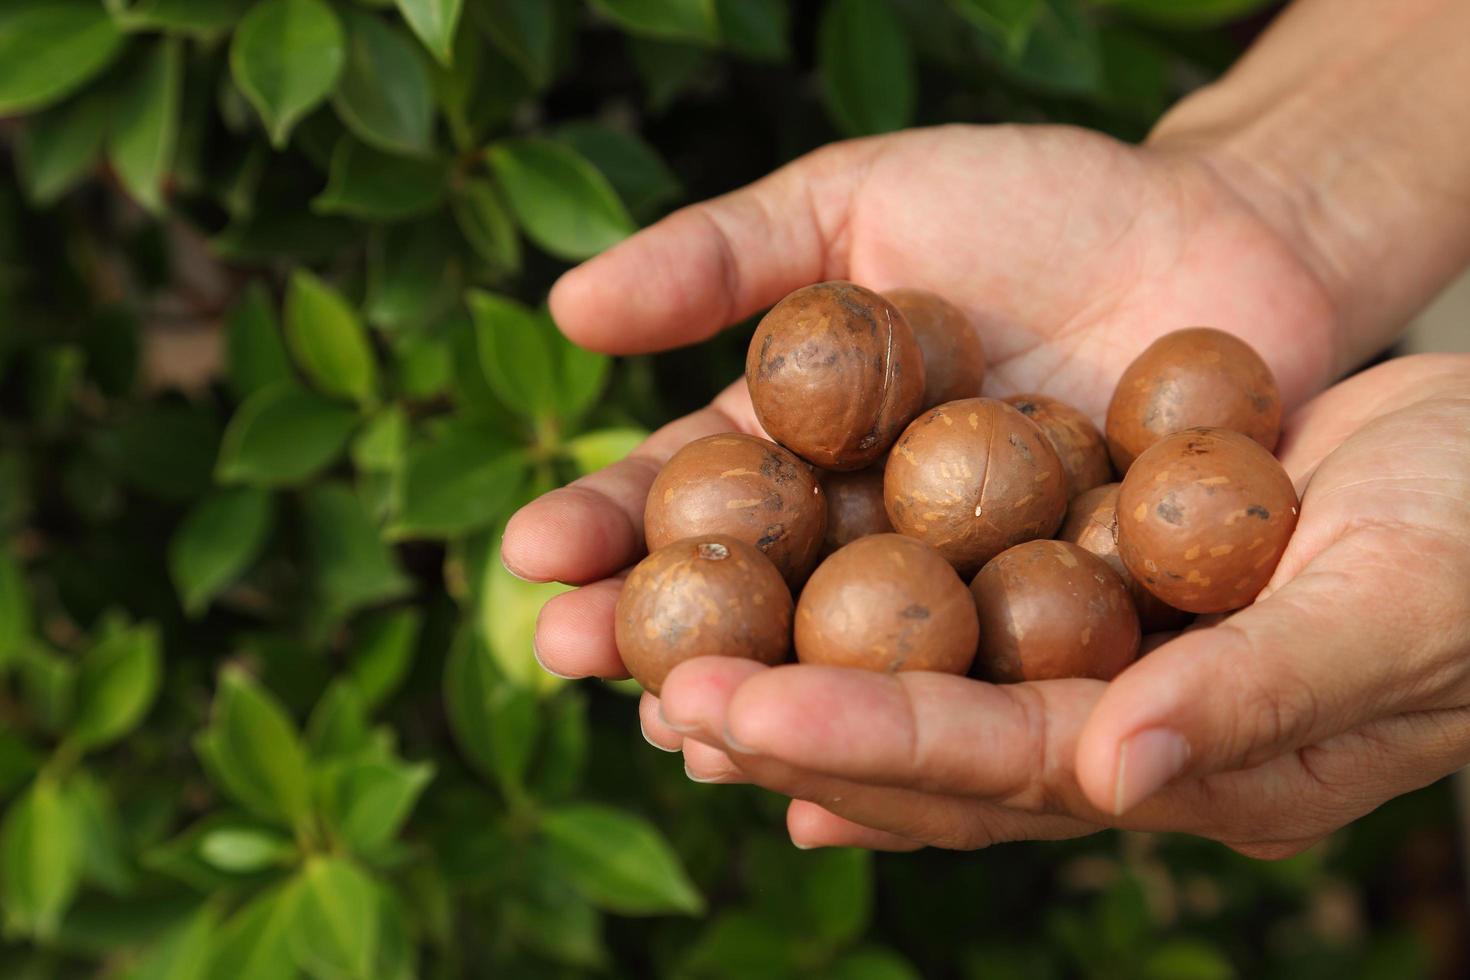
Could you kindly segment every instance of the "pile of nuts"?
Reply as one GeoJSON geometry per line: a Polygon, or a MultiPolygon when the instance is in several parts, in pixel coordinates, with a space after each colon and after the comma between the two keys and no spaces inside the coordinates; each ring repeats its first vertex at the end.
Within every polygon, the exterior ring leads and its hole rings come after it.
{"type": "Polygon", "coordinates": [[[882,671],[931,670],[1009,682],[1068,677],[1112,678],[1137,658],[1142,634],[1184,628],[1195,614],[1226,612],[1249,604],[1269,580],[1294,529],[1299,504],[1292,482],[1272,453],[1281,432],[1281,403],[1275,379],[1256,351],[1235,336],[1206,327],[1176,331],[1151,344],[1123,373],[1108,409],[1104,436],[1081,411],[1045,395],[980,398],[987,363],[981,337],[959,309],[932,293],[907,288],[882,295],[848,282],[825,282],[790,293],[761,320],[749,347],[745,374],[758,421],[774,441],[731,432],[696,440],[673,455],[654,481],[644,512],[648,555],[628,576],[616,609],[616,643],[628,669],[653,694],[676,664],[700,655],[743,657],[769,664],[797,661],[882,671]]]}

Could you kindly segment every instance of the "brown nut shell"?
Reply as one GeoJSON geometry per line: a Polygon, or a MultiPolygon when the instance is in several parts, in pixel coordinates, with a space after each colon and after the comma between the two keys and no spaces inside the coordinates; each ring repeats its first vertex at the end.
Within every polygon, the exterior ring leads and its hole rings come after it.
{"type": "Polygon", "coordinates": [[[885,505],[894,529],[935,546],[966,578],[1006,548],[1027,540],[1052,536],[1063,518],[1068,500],[1065,474],[1060,461],[1040,429],[1015,408],[999,400],[981,398],[950,402],[925,412],[909,426],[891,452],[885,471],[885,505]]]}
{"type": "Polygon", "coordinates": [[[1015,407],[1039,427],[1057,454],[1066,474],[1070,498],[1112,480],[1113,472],[1106,442],[1102,434],[1085,414],[1065,402],[1040,394],[1019,394],[1002,399],[1015,407]]]}
{"type": "Polygon", "coordinates": [[[694,440],[675,453],[656,476],[645,503],[644,524],[646,541],[650,552],[685,537],[706,534],[726,534],[753,545],[766,555],[793,587],[803,582],[819,559],[827,521],[826,498],[812,469],[789,451],[765,439],[739,433],[725,433],[694,440]]]}
{"type": "Polygon", "coordinates": [[[885,510],[883,490],[883,467],[876,466],[853,472],[827,472],[822,475],[821,481],[827,502],[826,533],[822,549],[824,556],[859,538],[874,534],[891,533],[893,529],[885,510]]]}
{"type": "Polygon", "coordinates": [[[1225,429],[1195,428],[1170,435],[1141,454],[1121,483],[1117,507],[1119,555],[1134,578],[1167,604],[1194,613],[1226,612],[1248,605],[1269,581],[1298,521],[1298,499],[1291,480],[1279,462],[1254,440],[1225,429]]]}
{"type": "Polygon", "coordinates": [[[681,540],[656,550],[635,567],[624,584],[615,609],[615,640],[625,666],[646,690],[658,696],[665,677],[680,662],[702,656],[742,657],[773,665],[785,661],[790,649],[793,602],[787,586],[773,564],[750,544],[727,535],[705,535],[681,540]]]}
{"type": "Polygon", "coordinates": [[[925,391],[922,406],[927,408],[949,401],[980,396],[988,364],[980,331],[959,308],[931,291],[914,288],[900,288],[888,291],[883,295],[905,316],[922,351],[926,375],[925,391]]]}
{"type": "Polygon", "coordinates": [[[1170,606],[1144,588],[1128,571],[1118,553],[1116,538],[1116,508],[1120,483],[1110,483],[1090,489],[1072,500],[1057,539],[1077,545],[1104,560],[1125,583],[1134,602],[1144,634],[1181,629],[1193,618],[1190,614],[1170,606]]]}
{"type": "Polygon", "coordinates": [[[859,470],[881,459],[906,424],[920,410],[925,382],[922,352],[904,316],[879,294],[848,282],[834,281],[804,287],[787,296],[762,318],[751,341],[746,360],[746,378],[756,417],[773,439],[815,465],[832,470],[859,470]]]}
{"type": "Polygon", "coordinates": [[[1212,328],[1198,327],[1175,331],[1157,339],[1124,370],[1108,408],[1105,429],[1110,452],[1118,473],[1125,473],[1139,454],[1167,435],[1188,428],[1207,426],[1240,432],[1274,452],[1281,433],[1282,407],[1277,383],[1268,365],[1248,343],[1229,333],[1212,328]]]}
{"type": "Polygon", "coordinates": [[[1010,548],[985,565],[970,587],[980,618],[982,639],[975,669],[982,678],[1003,683],[1081,677],[1110,680],[1137,658],[1141,633],[1133,602],[1124,583],[1101,558],[1069,542],[1037,540],[1010,548]]]}
{"type": "Polygon", "coordinates": [[[917,540],[897,534],[879,534],[860,538],[837,551],[817,567],[797,603],[795,634],[797,658],[802,663],[852,667],[883,672],[921,670],[965,674],[974,657],[979,629],[973,602],[958,575],[935,549],[917,540]]]}

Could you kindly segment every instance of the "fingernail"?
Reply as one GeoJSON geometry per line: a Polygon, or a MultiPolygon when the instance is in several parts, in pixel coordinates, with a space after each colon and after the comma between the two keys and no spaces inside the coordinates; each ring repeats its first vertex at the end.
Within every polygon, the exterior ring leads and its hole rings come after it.
{"type": "Polygon", "coordinates": [[[1178,733],[1167,729],[1149,729],[1129,737],[1120,749],[1114,797],[1114,815],[1120,815],[1130,810],[1159,790],[1182,771],[1190,755],[1190,749],[1186,740],[1178,733]]]}
{"type": "Polygon", "coordinates": [[[640,728],[640,732],[647,743],[660,751],[671,753],[679,751],[677,748],[669,748],[659,744],[651,739],[643,725],[641,717],[639,722],[640,728]]]}
{"type": "Polygon", "coordinates": [[[816,849],[821,845],[805,844],[792,840],[792,843],[795,848],[799,850],[806,851],[816,849]]]}
{"type": "Polygon", "coordinates": [[[658,711],[658,716],[661,723],[666,727],[681,734],[686,734],[694,732],[698,726],[677,724],[671,721],[664,712],[662,699],[660,701],[658,711]]]}
{"type": "Polygon", "coordinates": [[[508,562],[505,557],[503,549],[499,553],[500,562],[505,571],[520,581],[532,584],[540,584],[535,580],[527,577],[516,571],[508,562]]]}
{"type": "Polygon", "coordinates": [[[734,737],[730,730],[727,726],[723,734],[722,740],[728,749],[738,754],[751,755],[756,754],[756,751],[747,746],[734,737]]]}
{"type": "Polygon", "coordinates": [[[581,679],[576,675],[566,674],[558,672],[547,665],[540,653],[536,640],[533,635],[532,643],[533,655],[540,667],[549,674],[564,680],[574,680],[581,679]]]}
{"type": "Polygon", "coordinates": [[[691,770],[686,761],[685,768],[686,776],[693,782],[704,784],[712,784],[722,782],[722,777],[717,776],[713,777],[702,777],[696,774],[691,770]]]}

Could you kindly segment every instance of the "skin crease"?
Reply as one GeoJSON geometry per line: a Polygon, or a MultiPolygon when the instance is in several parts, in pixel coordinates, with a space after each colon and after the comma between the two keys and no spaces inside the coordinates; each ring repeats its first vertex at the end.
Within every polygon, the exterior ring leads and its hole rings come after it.
{"type": "MultiPolygon", "coordinates": [[[[573,340],[603,351],[634,352],[694,343],[811,282],[846,277],[878,290],[910,285],[941,292],[986,327],[989,396],[1033,390],[1066,400],[1098,420],[1122,367],[1158,335],[1194,322],[1239,334],[1262,354],[1278,380],[1289,419],[1279,452],[1304,497],[1298,532],[1261,599],[1218,625],[1188,631],[1151,652],[1112,683],[1057,681],[1003,687],[917,673],[897,678],[799,665],[774,668],[714,658],[684,663],[669,676],[662,703],[646,696],[640,714],[649,741],[685,751],[692,776],[755,781],[794,798],[787,824],[795,840],[814,845],[979,847],[1001,840],[1076,836],[1106,825],[1201,834],[1258,857],[1286,857],[1390,798],[1470,762],[1470,598],[1461,586],[1470,576],[1470,359],[1408,358],[1356,377],[1299,408],[1328,381],[1388,342],[1403,321],[1470,259],[1470,224],[1462,220],[1470,151],[1459,136],[1470,123],[1463,38],[1470,8],[1443,0],[1407,0],[1388,9],[1364,0],[1298,0],[1237,70],[1169,115],[1146,147],[1128,147],[1084,131],[1051,127],[947,127],[832,145],[741,191],[680,211],[564,277],[550,297],[557,321],[573,340]],[[1118,789],[1143,731],[1175,728],[1187,746],[1179,776],[1143,801],[1120,807],[1118,789]],[[945,750],[979,743],[996,747],[982,756],[945,750]],[[1371,15],[1380,29],[1363,33],[1353,25],[1371,15]]],[[[690,438],[731,429],[760,434],[742,386],[733,386],[708,409],[664,427],[629,459],[529,504],[508,526],[502,555],[518,575],[585,585],[546,604],[536,636],[540,659],[559,674],[621,676],[610,628],[620,572],[640,557],[642,501],[659,463],[690,438]]]]}

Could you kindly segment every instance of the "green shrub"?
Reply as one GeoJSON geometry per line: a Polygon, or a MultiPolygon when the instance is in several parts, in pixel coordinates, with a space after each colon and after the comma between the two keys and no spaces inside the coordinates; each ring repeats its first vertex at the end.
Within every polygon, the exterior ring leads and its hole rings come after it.
{"type": "Polygon", "coordinates": [[[236,980],[407,976],[1046,977],[1406,976],[1427,960],[1400,916],[1360,918],[1412,854],[1451,841],[1443,790],[1404,799],[1324,848],[1279,865],[1257,865],[1196,841],[1134,837],[885,858],[849,851],[796,852],[783,838],[780,801],[751,789],[697,787],[639,740],[628,685],[560,682],[535,666],[529,637],[539,605],[559,588],[518,582],[496,560],[497,529],[521,501],[622,455],[650,427],[698,403],[740,370],[741,330],[693,351],[613,362],[566,344],[540,304],[553,277],[680,203],[730,188],[829,138],[941,121],[1066,120],[1137,138],[1178,91],[1228,64],[1242,38],[1215,27],[1260,6],[1259,0],[854,0],[82,0],[11,0],[0,7],[0,116],[7,116],[0,196],[0,976],[236,980]]]}

